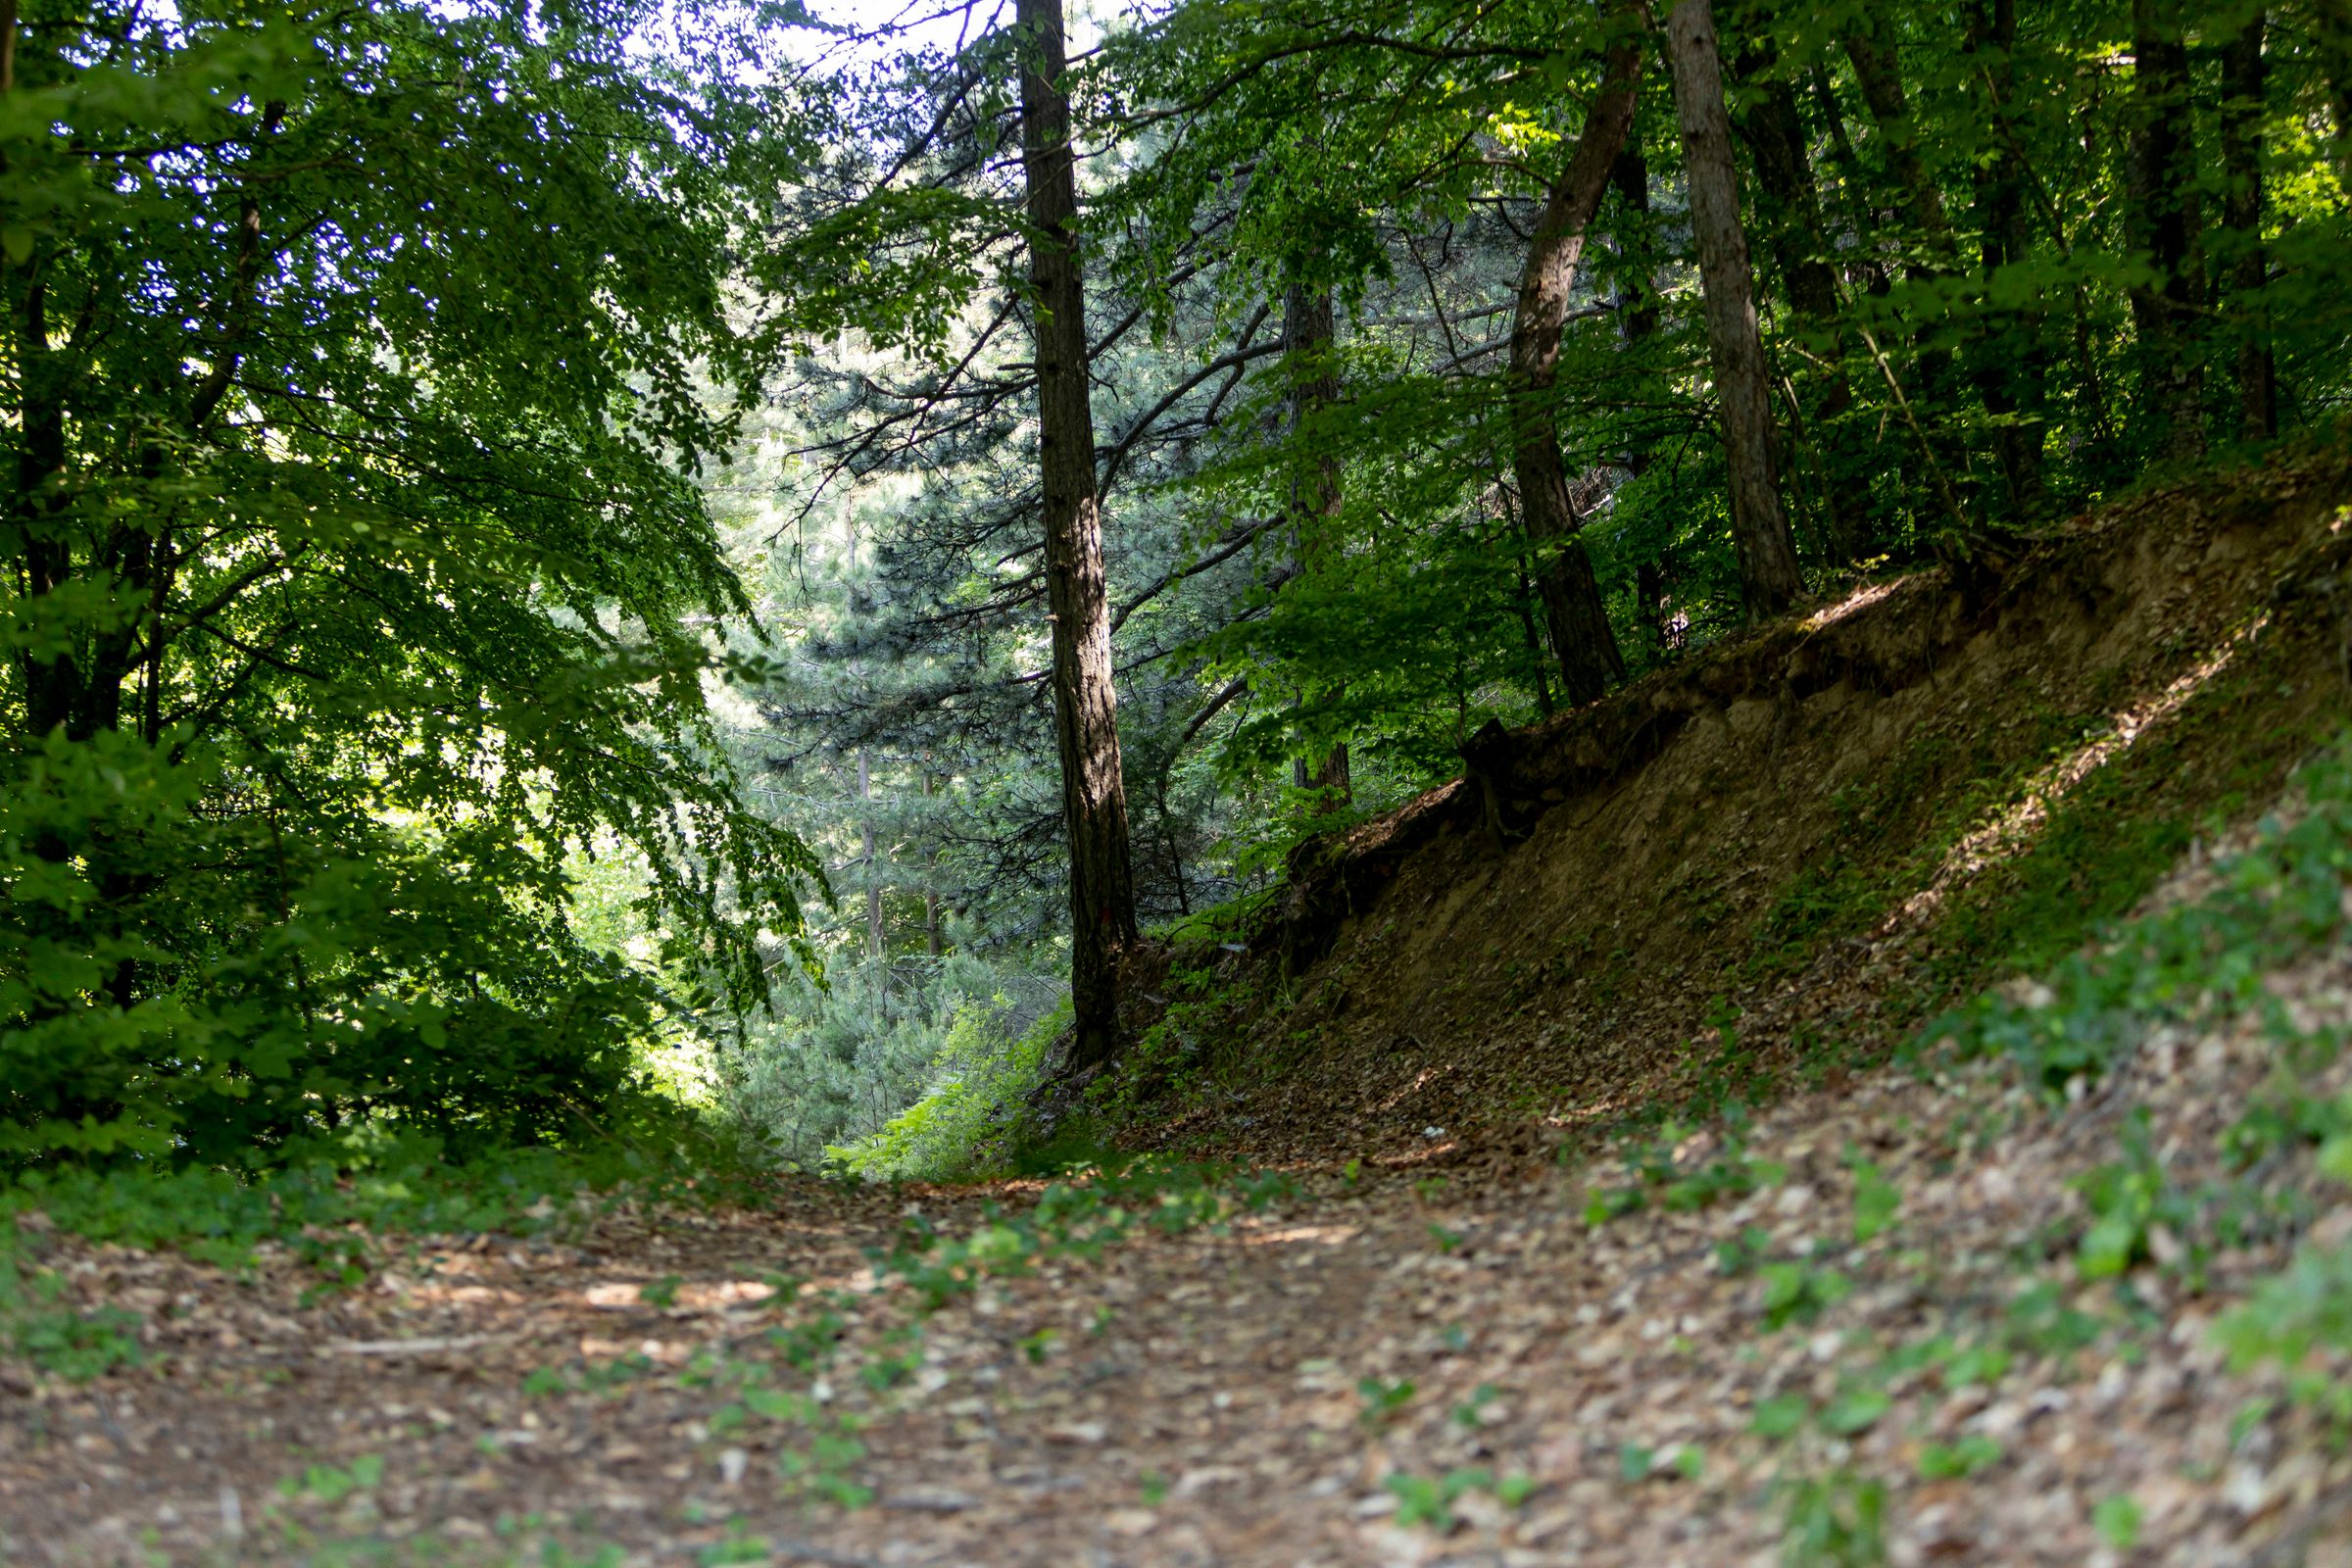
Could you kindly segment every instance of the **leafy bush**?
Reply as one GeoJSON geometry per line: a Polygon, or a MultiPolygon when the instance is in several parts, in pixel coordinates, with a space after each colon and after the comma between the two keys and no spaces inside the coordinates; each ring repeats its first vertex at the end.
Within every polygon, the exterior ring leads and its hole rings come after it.
{"type": "Polygon", "coordinates": [[[746,198],[710,176],[710,137],[756,164],[768,146],[763,95],[646,74],[624,43],[650,12],[635,0],[597,1],[557,37],[510,8],[455,14],[400,0],[348,13],[302,2],[264,13],[65,15],[14,33],[15,87],[0,115],[0,1170],[62,1158],[248,1160],[371,1117],[432,1132],[453,1150],[595,1136],[642,1113],[634,1055],[661,1007],[752,1006],[767,988],[762,932],[791,939],[821,867],[797,838],[747,810],[712,740],[709,621],[749,608],[687,470],[732,435],[723,406],[685,389],[756,374],[723,302],[746,198]],[[568,857],[598,840],[627,845],[654,869],[644,903],[681,988],[662,999],[654,967],[600,953],[570,925],[568,857]],[[561,215],[467,197],[518,180],[560,202],[561,215]],[[225,225],[252,247],[223,273],[225,225]],[[700,99],[690,134],[672,92],[700,99]],[[589,132],[549,138],[548,116],[589,132]],[[125,185],[117,157],[150,172],[125,185]]]}
{"type": "Polygon", "coordinates": [[[746,1139],[768,1150],[773,1160],[801,1170],[819,1168],[829,1147],[866,1140],[937,1087],[950,1053],[964,1051],[976,1029],[1016,1037],[1040,1016],[1059,1005],[1066,986],[1058,979],[956,954],[945,957],[834,963],[823,987],[796,974],[778,988],[772,1014],[744,1019],[741,1037],[718,1054],[716,1100],[746,1139]]]}
{"type": "Polygon", "coordinates": [[[933,1065],[936,1077],[930,1092],[871,1136],[826,1150],[827,1159],[846,1174],[870,1180],[969,1180],[1010,1168],[1026,1109],[1026,1097],[1041,1084],[1050,1044],[1070,1024],[1067,1004],[1042,1017],[1016,1040],[1004,1030],[1001,1007],[968,1003],[961,1006],[933,1065]]]}

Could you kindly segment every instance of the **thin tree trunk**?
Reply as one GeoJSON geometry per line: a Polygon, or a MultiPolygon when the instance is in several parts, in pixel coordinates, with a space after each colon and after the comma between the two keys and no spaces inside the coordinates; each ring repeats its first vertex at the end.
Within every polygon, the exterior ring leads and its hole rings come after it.
{"type": "Polygon", "coordinates": [[[1116,716],[1076,225],[1077,204],[1068,104],[1059,85],[1065,63],[1060,0],[1017,0],[1016,22],[1024,36],[1021,86],[1023,163],[1032,256],[1044,521],[1052,630],[1054,698],[1070,870],[1074,1041],[1068,1066],[1079,1070],[1105,1062],[1116,1049],[1116,968],[1137,937],[1128,824],[1116,716]]]}
{"type": "MultiPolygon", "coordinates": [[[[1774,219],[1768,229],[1774,260],[1813,368],[1804,379],[1824,475],[1825,534],[1836,558],[1848,562],[1868,555],[1872,537],[1868,459],[1851,426],[1842,421],[1855,400],[1843,367],[1845,346],[1838,317],[1837,277],[1828,261],[1828,235],[1794,88],[1785,79],[1755,79],[1753,98],[1738,125],[1751,149],[1758,184],[1774,219]]],[[[1769,62],[1752,56],[1743,74],[1760,78],[1769,62]]]]}
{"type": "Polygon", "coordinates": [[[2223,49],[2223,110],[2221,132],[2226,191],[2226,223],[2234,252],[2230,272],[2231,310],[2239,339],[2236,362],[2240,436],[2254,441],[2278,434],[2276,368],[2264,299],[2268,276],[2264,229],[2266,212],[2264,117],[2267,103],[2266,12],[2258,8],[2223,49]]]}
{"type": "MultiPolygon", "coordinates": [[[[1880,141],[1886,150],[1887,171],[1923,242],[1905,266],[1906,278],[1919,283],[1958,270],[1957,248],[1938,185],[1919,150],[1919,141],[1892,33],[1884,15],[1867,9],[1861,15],[1861,29],[1847,34],[1843,45],[1880,141]]],[[[1966,453],[1949,435],[1942,417],[1955,387],[1951,350],[1936,343],[1934,323],[1922,322],[1912,337],[1919,384],[1915,407],[1923,404],[1936,440],[1936,461],[1948,473],[1966,473],[1966,453]]]]}
{"type": "Polygon", "coordinates": [[[1582,523],[1571,497],[1552,405],[1562,332],[1584,244],[1632,122],[1642,56],[1639,42],[1629,37],[1609,50],[1603,82],[1566,167],[1552,183],[1522,270],[1510,342],[1509,391],[1512,406],[1513,461],[1526,530],[1532,540],[1551,553],[1538,577],[1566,701],[1571,707],[1596,701],[1610,682],[1623,679],[1626,667],[1607,619],[1589,556],[1575,536],[1582,523]]]}
{"type": "Polygon", "coordinates": [[[2136,122],[2131,165],[2130,195],[2139,254],[2155,272],[2154,283],[2132,289],[2132,302],[2142,368],[2142,399],[2158,452],[2189,460],[2203,454],[2202,366],[2195,324],[2201,292],[2193,244],[2198,219],[2189,63],[2179,0],[2132,0],[2136,122]]]}
{"type": "MultiPolygon", "coordinates": [[[[1334,356],[1336,340],[1333,300],[1329,287],[1313,291],[1294,284],[1285,295],[1285,353],[1293,379],[1289,394],[1290,424],[1294,436],[1317,410],[1336,404],[1341,390],[1334,356]]],[[[1301,536],[1299,566],[1311,575],[1328,561],[1332,545],[1326,533],[1342,510],[1341,467],[1338,457],[1327,454],[1315,461],[1312,477],[1294,483],[1292,505],[1301,536]]],[[[1338,742],[1312,766],[1301,757],[1297,781],[1299,787],[1325,792],[1344,804],[1351,799],[1349,756],[1346,742],[1338,742]]]]}
{"type": "Polygon", "coordinates": [[[871,810],[871,789],[869,754],[860,747],[857,761],[858,786],[860,810],[861,866],[865,883],[866,942],[869,958],[879,960],[883,955],[882,890],[876,878],[876,846],[871,810]]]}
{"type": "Polygon", "coordinates": [[[2352,196],[2352,0],[2313,0],[2312,12],[2318,56],[2328,90],[2333,122],[2334,152],[2338,182],[2347,196],[2352,196]]]}
{"type": "Polygon", "coordinates": [[[1734,540],[1746,609],[1752,619],[1775,614],[1803,597],[1804,585],[1775,479],[1770,383],[1756,317],[1747,245],[1741,222],[1718,43],[1709,0],[1679,0],[1668,17],[1668,40],[1689,179],[1692,226],[1703,286],[1706,322],[1726,448],[1734,540]]]}
{"type": "MultiPolygon", "coordinates": [[[[939,857],[937,840],[934,836],[926,859],[928,873],[925,897],[925,927],[927,955],[934,958],[944,956],[945,950],[940,899],[937,889],[937,875],[939,857]]],[[[927,766],[920,773],[922,794],[927,802],[934,794],[933,775],[927,766]]]]}
{"type": "MultiPolygon", "coordinates": [[[[1995,445],[2014,514],[2029,520],[2043,509],[2042,429],[2034,416],[2041,404],[2047,369],[2040,313],[2031,309],[2015,313],[2005,329],[1988,302],[1983,308],[1985,329],[1975,345],[1975,380],[1994,429],[1995,445]]],[[[2000,268],[2024,264],[2032,250],[2032,231],[2025,202],[2030,176],[2013,139],[2003,136],[2000,151],[1978,173],[1982,268],[1987,281],[2000,268]]],[[[2006,124],[2014,92],[2014,55],[2017,38],[2016,0],[1994,0],[1988,17],[1983,0],[1973,0],[1969,12],[1969,52],[1980,57],[2000,124],[2006,124]]]]}
{"type": "Polygon", "coordinates": [[[1848,34],[1843,43],[1858,84],[1887,153],[1888,170],[1911,211],[1912,217],[1940,265],[1948,266],[1955,254],[1951,231],[1938,188],[1918,150],[1918,142],[1893,42],[1886,32],[1883,19],[1871,12],[1862,14],[1869,30],[1848,34]]]}

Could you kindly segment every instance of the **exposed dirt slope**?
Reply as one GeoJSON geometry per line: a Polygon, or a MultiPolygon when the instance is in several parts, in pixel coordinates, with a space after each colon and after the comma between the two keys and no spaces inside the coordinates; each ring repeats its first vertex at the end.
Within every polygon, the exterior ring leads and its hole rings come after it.
{"type": "Polygon", "coordinates": [[[1309,1154],[1342,1143],[1408,1146],[1430,1127],[1505,1124],[1534,1115],[1581,1123],[1689,1088],[1732,1011],[1744,1070],[1766,1072],[1803,1056],[1807,1038],[1885,1042],[1962,989],[2071,946],[2096,917],[2128,908],[2201,826],[2260,805],[2343,702],[2347,540],[2335,511],[2352,497],[2352,465],[2337,451],[2165,490],[2079,518],[2001,576],[1965,589],[1936,569],[1868,586],[1803,620],[1778,624],[1644,680],[1611,701],[1514,735],[1490,729],[1466,748],[1470,775],[1298,858],[1288,897],[1224,977],[1255,988],[1249,1008],[1171,1029],[1179,1083],[1206,1069],[1217,1085],[1166,1125],[1168,1143],[1309,1154]]]}

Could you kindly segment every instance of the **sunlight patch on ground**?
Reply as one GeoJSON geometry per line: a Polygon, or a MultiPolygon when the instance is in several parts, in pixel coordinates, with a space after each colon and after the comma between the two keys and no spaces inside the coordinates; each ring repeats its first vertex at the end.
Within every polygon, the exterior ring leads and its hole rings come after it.
{"type": "Polygon", "coordinates": [[[1351,1240],[1362,1233],[1358,1225],[1334,1224],[1330,1225],[1295,1225],[1273,1230],[1247,1232],[1240,1238],[1245,1246],[1263,1246],[1312,1242],[1328,1246],[1336,1246],[1351,1240]]]}
{"type": "Polygon", "coordinates": [[[2213,653],[2158,692],[2113,713],[2100,733],[2031,779],[2015,800],[2000,808],[1953,846],[1927,885],[1904,902],[1874,934],[1879,939],[1931,920],[1951,893],[1990,865],[2016,857],[2029,847],[2046,824],[2054,808],[2098,770],[2129,750],[2149,731],[2176,715],[2196,694],[2226,670],[2237,656],[2269,623],[2267,612],[2226,639],[2213,653]]]}
{"type": "Polygon", "coordinates": [[[1838,623],[1883,601],[1919,575],[1913,574],[1865,585],[1844,599],[1823,609],[1800,622],[1800,629],[1809,632],[1819,631],[1838,623]]]}

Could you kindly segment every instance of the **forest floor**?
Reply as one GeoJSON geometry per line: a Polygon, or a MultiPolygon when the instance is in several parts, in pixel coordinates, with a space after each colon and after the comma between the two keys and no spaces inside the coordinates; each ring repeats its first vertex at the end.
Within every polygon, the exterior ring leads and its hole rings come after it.
{"type": "Polygon", "coordinates": [[[93,1241],[89,1212],[1,1211],[0,1557],[24,1568],[261,1564],[1524,1565],[2352,1564],[2352,759],[2337,734],[2352,667],[2352,476],[2339,453],[2086,521],[1987,609],[1916,576],[1632,689],[1619,706],[1539,731],[1480,815],[1463,785],[1359,834],[1357,865],[1438,818],[1378,898],[1348,882],[1302,977],[1260,955],[1219,957],[1221,994],[1157,1025],[1161,1141],[1182,1150],[1097,1174],[942,1190],[781,1181],[755,1201],[580,1196],[446,1235],[286,1221],[261,1245],[138,1248],[93,1241]]]}
{"type": "MultiPolygon", "coordinates": [[[[370,1240],[364,1282],[321,1293],[318,1268],[274,1246],[244,1271],[68,1238],[34,1213],[16,1222],[72,1305],[141,1313],[144,1362],[78,1385],[12,1363],[0,1453],[0,1520],[10,1564],[282,1563],[1349,1564],[2115,1563],[2352,1562],[2352,1458],[2275,1372],[2230,1370],[2224,1325],[2303,1241],[2340,1247],[2352,1225],[2297,1135],[2245,1158],[2244,1112],[2278,1101],[2280,1029],[2313,1041],[2352,1024],[2352,950],[2340,928],[2264,960],[2263,1004],[2157,1026],[2055,1103],[1995,1061],[1874,1070],[1787,1098],[1730,1137],[1677,1132],[1570,1169],[1514,1139],[1481,1145],[1430,1130],[1419,1152],[1259,1174],[1149,1165],[1103,1180],[918,1192],[791,1183],[759,1207],[583,1203],[533,1239],[370,1240]]],[[[2217,878],[2190,868],[2152,904],[2151,932],[2193,915],[2217,878]]],[[[2291,1104],[2337,1104],[2344,1072],[2315,1052],[2291,1104]]],[[[2041,992],[2013,1000],[2014,1017],[2081,1001],[2041,992]]]]}

